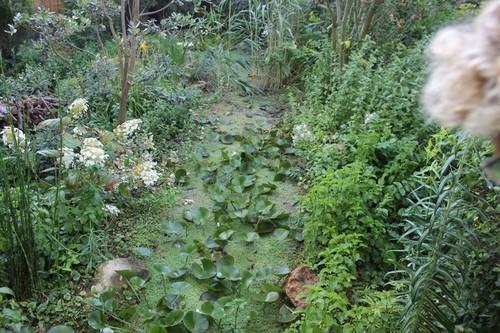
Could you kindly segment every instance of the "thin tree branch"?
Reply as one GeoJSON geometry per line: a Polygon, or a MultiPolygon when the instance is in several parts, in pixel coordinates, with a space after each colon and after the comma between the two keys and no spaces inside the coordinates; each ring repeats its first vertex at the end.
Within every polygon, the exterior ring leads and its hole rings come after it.
{"type": "Polygon", "coordinates": [[[156,14],[161,12],[165,10],[172,5],[175,1],[176,0],[172,0],[172,1],[168,3],[168,4],[161,8],[157,10],[152,11],[143,13],[140,14],[139,17],[142,17],[156,14]]]}

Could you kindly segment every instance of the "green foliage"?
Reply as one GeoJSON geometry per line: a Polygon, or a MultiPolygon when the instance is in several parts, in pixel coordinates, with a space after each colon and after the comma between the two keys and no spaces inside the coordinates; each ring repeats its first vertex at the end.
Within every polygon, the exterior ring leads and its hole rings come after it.
{"type": "Polygon", "coordinates": [[[382,195],[382,188],[377,182],[373,173],[359,162],[346,165],[341,169],[328,172],[323,176],[315,180],[315,184],[304,198],[302,203],[307,213],[307,222],[304,228],[304,236],[306,243],[306,247],[313,256],[321,255],[319,249],[330,246],[330,240],[340,234],[354,234],[361,235],[363,243],[367,245],[368,254],[365,259],[372,257],[377,259],[384,254],[387,246],[387,237],[383,221],[386,214],[383,209],[379,209],[378,204],[382,195]]]}
{"type": "Polygon", "coordinates": [[[485,288],[493,290],[498,277],[493,264],[482,259],[497,257],[498,253],[494,244],[498,244],[498,238],[493,239],[482,232],[481,227],[488,225],[488,221],[496,216],[494,199],[479,194],[484,190],[484,179],[477,177],[477,168],[482,149],[480,142],[453,135],[444,131],[430,139],[428,150],[428,163],[416,176],[419,185],[413,194],[412,205],[406,209],[402,215],[405,219],[404,232],[400,240],[404,248],[402,269],[393,273],[403,274],[402,279],[393,283],[404,285],[405,291],[402,297],[405,307],[402,319],[402,329],[406,332],[424,332],[445,331],[450,332],[460,329],[464,331],[491,331],[498,320],[494,303],[495,293],[484,292],[477,294],[480,289],[476,284],[478,275],[482,276],[481,283],[485,288]],[[486,239],[493,244],[485,245],[486,239]]]}
{"type": "Polygon", "coordinates": [[[35,157],[27,150],[27,139],[15,133],[13,127],[6,127],[2,133],[4,138],[10,135],[14,138],[11,147],[13,151],[9,152],[8,148],[0,147],[0,248],[4,254],[5,266],[8,279],[8,284],[19,298],[24,299],[31,297],[39,282],[38,278],[37,257],[35,239],[36,207],[38,197],[35,191],[37,185],[34,181],[35,176],[32,169],[35,157]]]}

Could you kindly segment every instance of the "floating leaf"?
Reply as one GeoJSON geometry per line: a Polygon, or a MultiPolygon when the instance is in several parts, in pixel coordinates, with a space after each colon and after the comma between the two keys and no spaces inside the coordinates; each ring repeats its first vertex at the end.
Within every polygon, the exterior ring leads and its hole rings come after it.
{"type": "Polygon", "coordinates": [[[202,333],[208,330],[209,326],[209,322],[207,318],[202,314],[194,311],[188,311],[185,315],[183,319],[184,326],[192,333],[202,333]]]}
{"type": "Polygon", "coordinates": [[[50,333],[74,333],[74,330],[70,327],[62,325],[60,325],[52,328],[47,332],[50,333]]]}
{"type": "Polygon", "coordinates": [[[297,316],[288,306],[284,305],[282,305],[279,311],[280,317],[279,316],[279,321],[282,323],[289,323],[295,320],[297,316]]]}
{"type": "Polygon", "coordinates": [[[87,322],[88,322],[89,326],[95,329],[101,329],[106,327],[105,324],[105,322],[101,312],[96,310],[97,311],[94,311],[89,314],[87,322]]]}
{"type": "Polygon", "coordinates": [[[160,325],[158,324],[156,324],[152,326],[148,326],[146,333],[168,333],[166,329],[160,325]]]}
{"type": "Polygon", "coordinates": [[[286,239],[288,237],[289,231],[285,229],[281,228],[279,228],[274,230],[273,234],[277,239],[281,241],[286,239]]]}
{"type": "Polygon", "coordinates": [[[265,298],[264,302],[269,303],[271,303],[277,301],[279,298],[279,293],[274,291],[268,292],[265,298]]]}
{"type": "Polygon", "coordinates": [[[247,217],[249,212],[247,209],[243,209],[241,210],[237,210],[233,212],[236,217],[241,218],[242,218],[242,219],[247,217]]]}
{"type": "Polygon", "coordinates": [[[207,208],[203,207],[195,207],[185,212],[184,217],[187,220],[196,224],[197,225],[201,225],[206,224],[209,215],[209,211],[207,208]]]}
{"type": "Polygon", "coordinates": [[[225,134],[221,136],[220,137],[220,142],[227,145],[231,144],[235,142],[235,137],[233,135],[229,134],[225,134]]]}
{"type": "Polygon", "coordinates": [[[161,225],[165,234],[169,235],[170,236],[175,236],[177,237],[184,234],[185,232],[185,226],[182,224],[178,222],[170,221],[166,221],[168,222],[163,222],[161,225]]]}
{"type": "Polygon", "coordinates": [[[290,270],[288,266],[286,265],[282,265],[284,266],[279,266],[275,268],[274,272],[276,275],[280,275],[280,276],[289,274],[290,272],[290,270]]]}
{"type": "Polygon", "coordinates": [[[179,281],[177,282],[173,282],[170,286],[170,293],[173,295],[179,295],[184,294],[187,290],[191,288],[191,285],[187,282],[183,281],[179,281]]]}
{"type": "Polygon", "coordinates": [[[206,301],[201,306],[201,312],[206,315],[211,315],[214,310],[214,306],[212,302],[206,301]]]}
{"type": "Polygon", "coordinates": [[[192,265],[191,270],[192,274],[198,279],[204,280],[205,279],[209,279],[215,276],[217,271],[216,265],[210,260],[208,259],[202,259],[202,263],[201,265],[197,264],[196,263],[192,265]]]}
{"type": "Polygon", "coordinates": [[[246,242],[253,242],[261,237],[259,235],[257,232],[248,232],[246,236],[246,242]]]}
{"type": "Polygon", "coordinates": [[[133,253],[139,256],[146,257],[152,256],[151,255],[151,250],[145,247],[135,247],[137,248],[133,248],[132,251],[133,253]]]}
{"type": "Polygon", "coordinates": [[[219,238],[222,240],[229,240],[231,237],[235,232],[234,230],[227,230],[219,234],[219,238]]]}
{"type": "Polygon", "coordinates": [[[188,271],[188,270],[184,268],[180,268],[174,271],[173,271],[168,275],[170,278],[177,279],[185,275],[188,271]]]}
{"type": "Polygon", "coordinates": [[[167,294],[165,296],[160,299],[158,306],[161,308],[170,310],[174,310],[178,308],[183,298],[183,296],[181,295],[167,294]]]}
{"type": "Polygon", "coordinates": [[[172,327],[177,325],[183,321],[184,315],[185,315],[183,310],[175,309],[167,314],[163,323],[166,327],[172,327]]]}

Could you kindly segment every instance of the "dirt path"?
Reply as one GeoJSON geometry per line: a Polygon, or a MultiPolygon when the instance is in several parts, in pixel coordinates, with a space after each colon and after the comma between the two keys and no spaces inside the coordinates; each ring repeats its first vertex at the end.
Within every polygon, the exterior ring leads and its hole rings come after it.
{"type": "MultiPolygon", "coordinates": [[[[292,237],[292,231],[286,239],[279,232],[263,233],[253,242],[247,242],[247,233],[253,231],[252,226],[237,226],[223,251],[236,259],[234,265],[240,271],[248,270],[254,277],[251,287],[242,291],[237,291],[239,305],[234,305],[225,314],[226,319],[221,322],[219,327],[213,324],[208,332],[282,332],[286,325],[279,323],[279,308],[286,303],[282,292],[279,301],[270,303],[262,302],[256,295],[262,294],[262,287],[268,285],[281,286],[284,274],[265,274],[261,272],[286,272],[286,267],[293,268],[299,259],[297,253],[297,243],[292,237]]],[[[204,248],[208,237],[214,234],[217,228],[213,213],[200,225],[185,220],[186,212],[193,208],[204,207],[212,211],[215,203],[207,193],[207,185],[200,177],[200,173],[192,159],[188,158],[182,165],[188,173],[188,182],[177,194],[174,208],[160,218],[171,226],[183,225],[187,228],[180,234],[166,233],[159,237],[159,244],[148,264],[164,265],[175,271],[188,266],[200,254],[186,255],[186,246],[193,244],[199,248],[204,248]]],[[[203,136],[199,142],[193,145],[191,155],[218,155],[224,150],[231,156],[240,151],[242,143],[236,141],[221,143],[221,137],[229,133],[232,137],[245,136],[245,128],[267,132],[272,129],[279,109],[277,100],[273,97],[262,96],[242,97],[235,95],[229,95],[213,106],[203,116],[206,120],[203,136]]],[[[271,167],[272,162],[264,158],[261,166],[254,171],[257,185],[274,183],[277,187],[267,198],[276,204],[276,208],[291,214],[286,223],[293,225],[296,218],[296,203],[298,196],[298,188],[294,183],[286,179],[277,181],[271,167]]],[[[178,281],[189,282],[189,287],[183,292],[186,309],[200,309],[203,303],[200,298],[207,289],[207,282],[198,280],[188,273],[177,279],[170,278],[166,283],[156,276],[147,291],[148,299],[157,300],[160,292],[166,284],[178,281]]],[[[280,160],[286,160],[286,156],[281,156],[280,160]]]]}

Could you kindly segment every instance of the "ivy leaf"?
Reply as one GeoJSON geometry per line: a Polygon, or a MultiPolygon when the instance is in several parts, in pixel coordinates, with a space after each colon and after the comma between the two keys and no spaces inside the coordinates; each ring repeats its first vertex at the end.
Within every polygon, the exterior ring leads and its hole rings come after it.
{"type": "Polygon", "coordinates": [[[184,326],[192,333],[202,333],[208,330],[209,326],[209,324],[208,320],[203,314],[193,311],[188,311],[185,315],[183,319],[184,326]]]}

